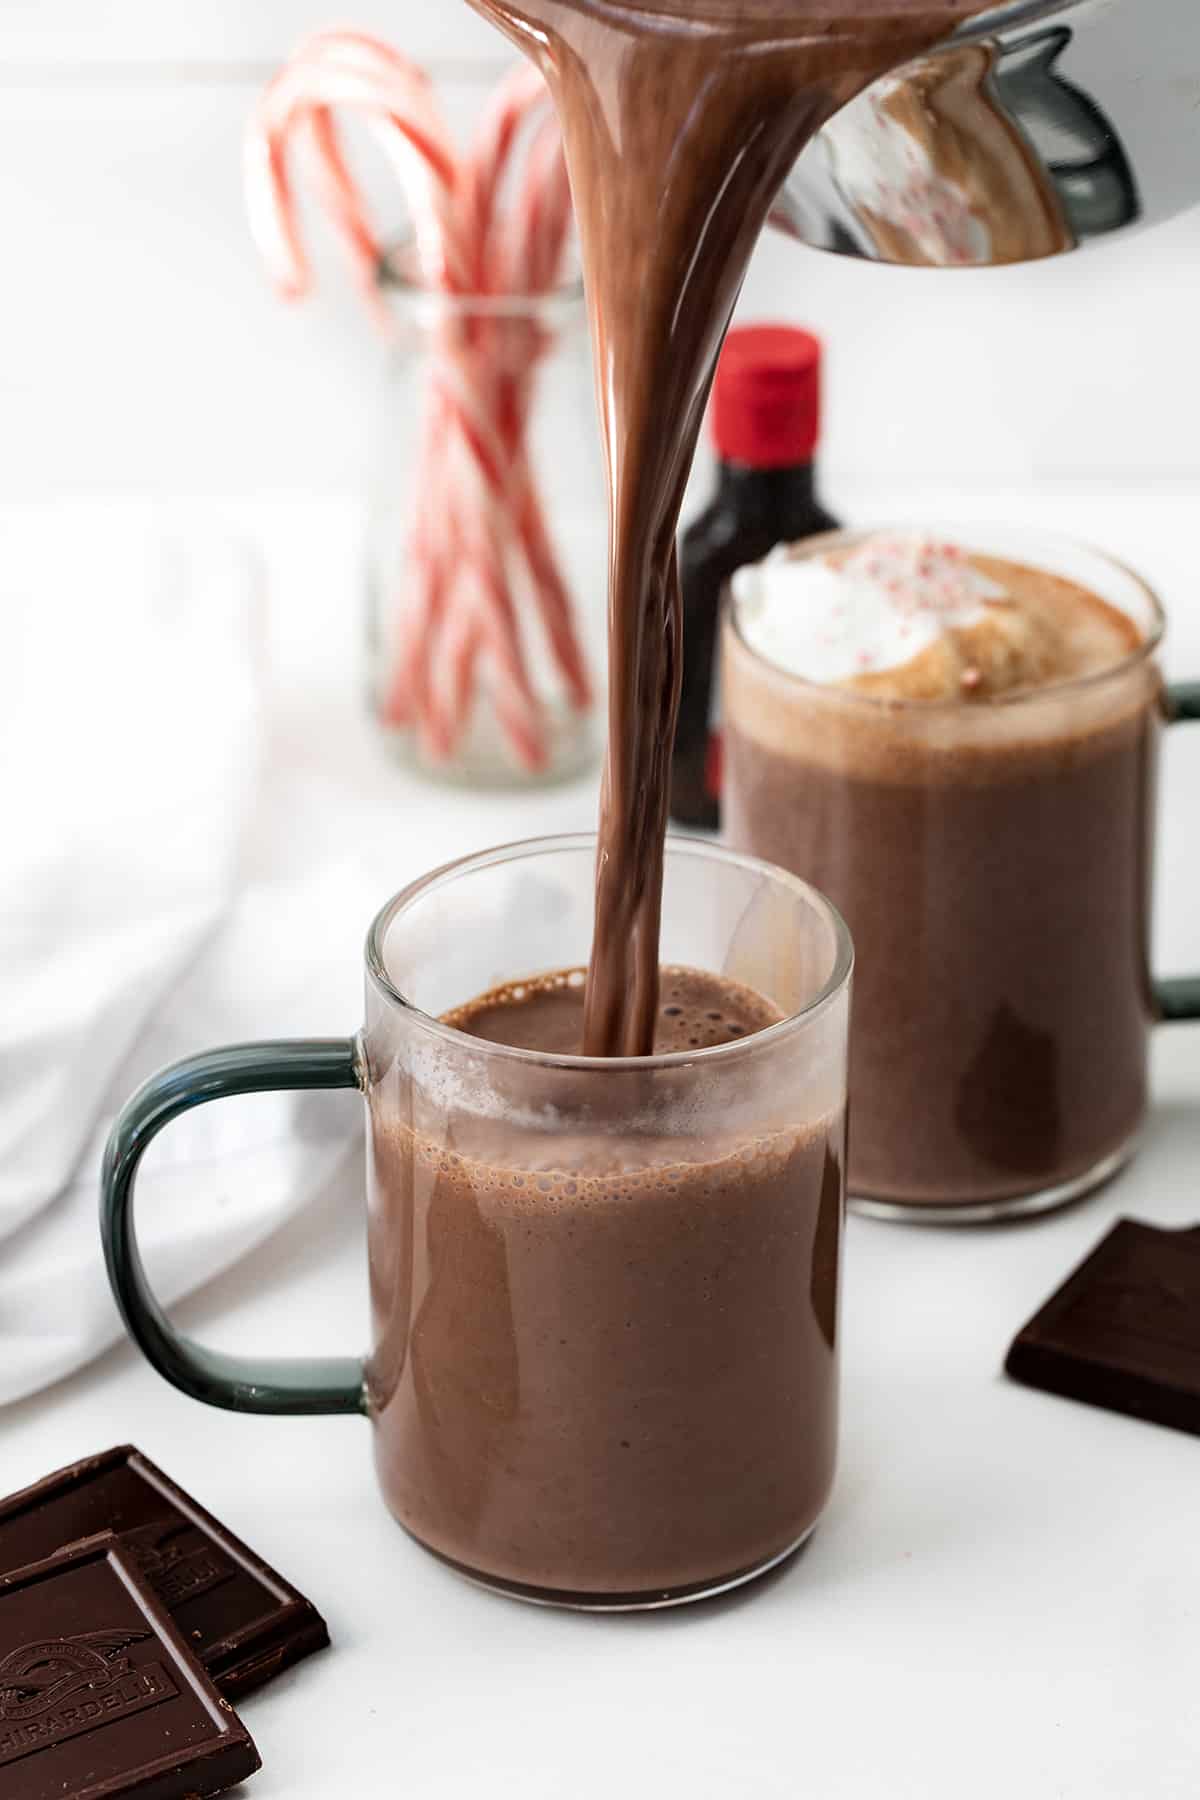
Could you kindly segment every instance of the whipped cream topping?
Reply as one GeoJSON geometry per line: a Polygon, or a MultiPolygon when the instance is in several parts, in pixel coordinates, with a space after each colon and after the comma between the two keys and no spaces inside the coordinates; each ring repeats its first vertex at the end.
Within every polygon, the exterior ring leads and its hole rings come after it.
{"type": "Polygon", "coordinates": [[[922,534],[878,534],[835,556],[806,556],[785,545],[777,547],[763,562],[740,569],[731,582],[739,625],[746,642],[762,657],[787,672],[818,683],[837,683],[906,665],[952,631],[980,624],[990,607],[1008,600],[1005,590],[975,567],[962,547],[922,534]]]}

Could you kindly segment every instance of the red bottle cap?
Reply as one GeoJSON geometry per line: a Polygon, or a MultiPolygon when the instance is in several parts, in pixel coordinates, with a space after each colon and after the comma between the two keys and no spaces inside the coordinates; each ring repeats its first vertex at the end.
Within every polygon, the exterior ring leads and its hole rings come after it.
{"type": "Polygon", "coordinates": [[[760,325],[733,329],[728,333],[717,369],[711,411],[711,430],[718,454],[723,460],[761,468],[781,467],[811,462],[818,441],[819,429],[821,347],[818,339],[806,331],[783,325],[760,325]]]}

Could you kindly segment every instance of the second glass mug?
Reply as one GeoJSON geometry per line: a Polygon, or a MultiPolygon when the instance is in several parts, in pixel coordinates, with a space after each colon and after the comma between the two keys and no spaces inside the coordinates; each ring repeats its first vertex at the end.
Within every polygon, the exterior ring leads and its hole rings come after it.
{"type": "Polygon", "coordinates": [[[500,984],[585,964],[591,941],[595,837],[536,840],[470,857],[417,881],[382,908],[367,936],[365,1028],[354,1038],[236,1046],[195,1057],[153,1077],[119,1115],[105,1161],[101,1220],[110,1278],[129,1331],[158,1371],[192,1397],[234,1410],[292,1414],[365,1412],[373,1424],[378,1481],[392,1513],[416,1539],[468,1577],[522,1598],[605,1610],[659,1606],[719,1592],[779,1564],[809,1536],[828,1498],[835,1460],[840,1254],[844,1206],[846,1053],[852,950],[835,910],[796,877],[712,844],[667,841],[661,961],[723,975],[774,1001],[782,1022],[711,1047],[633,1059],[550,1055],[488,1042],[446,1025],[439,1016],[500,984]],[[178,1335],[149,1291],[133,1234],[132,1189],[139,1158],[158,1130],[190,1105],[236,1093],[298,1087],[360,1087],[366,1100],[372,1351],[366,1360],[234,1359],[178,1335]]]}
{"type": "MultiPolygon", "coordinates": [[[[1050,534],[1009,528],[946,526],[935,535],[1072,580],[1133,621],[1141,641],[1123,660],[1099,673],[973,703],[903,701],[809,682],[766,663],[744,640],[731,605],[724,626],[725,820],[731,842],[811,879],[841,909],[854,936],[858,961],[849,1082],[853,1118],[848,1187],[855,1207],[882,1217],[972,1222],[1049,1209],[1090,1191],[1120,1168],[1135,1150],[1146,1109],[1148,1035],[1152,1022],[1200,1017],[1200,978],[1153,981],[1148,965],[1158,743],[1161,723],[1200,718],[1200,685],[1166,688],[1156,660],[1166,623],[1158,598],[1136,574],[1102,553],[1050,534]]],[[[807,541],[800,555],[819,556],[864,534],[840,533],[807,541]]]]}

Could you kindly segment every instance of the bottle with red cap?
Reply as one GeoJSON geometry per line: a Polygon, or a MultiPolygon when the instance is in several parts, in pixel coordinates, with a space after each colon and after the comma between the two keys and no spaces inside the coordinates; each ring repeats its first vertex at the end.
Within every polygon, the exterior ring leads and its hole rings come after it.
{"type": "Polygon", "coordinates": [[[670,808],[673,820],[690,826],[715,828],[719,822],[721,745],[715,664],[719,617],[728,582],[736,569],[762,559],[774,546],[838,528],[817,497],[814,460],[819,436],[820,344],[810,333],[780,324],[731,329],[718,366],[710,412],[711,431],[719,459],[716,490],[710,503],[682,536],[679,558],[684,613],[682,698],[672,763],[670,808]]]}

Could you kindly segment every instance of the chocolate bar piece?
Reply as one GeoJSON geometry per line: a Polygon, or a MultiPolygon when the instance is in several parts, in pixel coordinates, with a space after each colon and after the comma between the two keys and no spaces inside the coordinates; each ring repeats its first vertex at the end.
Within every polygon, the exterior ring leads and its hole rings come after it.
{"type": "Polygon", "coordinates": [[[0,1790],[8,1800],[102,1800],[129,1795],[144,1800],[189,1800],[220,1794],[254,1772],[261,1762],[247,1730],[199,1667],[168,1614],[118,1539],[108,1532],[0,1579],[0,1790]]]}
{"type": "Polygon", "coordinates": [[[1200,1435],[1200,1228],[1170,1231],[1123,1218],[1017,1336],[1006,1359],[1006,1372],[1017,1381],[1090,1404],[1200,1435]]]}
{"type": "Polygon", "coordinates": [[[329,1641],[326,1623],[310,1603],[133,1447],[121,1446],[68,1467],[0,1503],[0,1574],[47,1556],[67,1543],[110,1529],[120,1537],[124,1549],[173,1616],[189,1645],[227,1698],[238,1698],[329,1641]]]}

